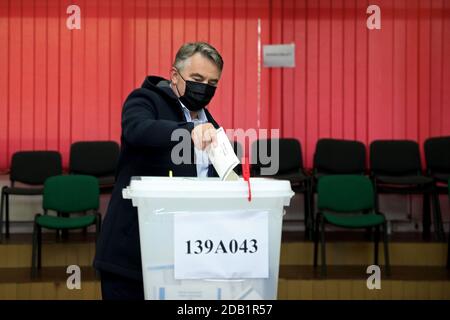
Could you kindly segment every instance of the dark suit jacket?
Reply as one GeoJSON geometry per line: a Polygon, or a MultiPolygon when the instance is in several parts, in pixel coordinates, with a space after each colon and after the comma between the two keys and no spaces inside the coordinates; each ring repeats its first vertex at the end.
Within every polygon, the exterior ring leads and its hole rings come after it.
{"type": "MultiPolygon", "coordinates": [[[[125,101],[122,112],[121,152],[116,174],[116,182],[103,224],[100,236],[98,240],[94,265],[99,270],[119,274],[133,279],[142,280],[142,274],[137,209],[133,207],[131,201],[122,198],[122,189],[129,185],[132,176],[168,176],[169,170],[173,172],[174,176],[197,176],[196,166],[191,160],[190,164],[183,164],[175,165],[171,159],[171,150],[179,141],[171,141],[172,132],[177,129],[183,128],[191,132],[194,127],[193,122],[186,122],[180,103],[165,79],[149,75],[145,80],[141,88],[134,90],[125,101]]],[[[219,127],[209,112],[205,109],[208,120],[217,128],[219,127]]],[[[208,175],[216,175],[211,166],[208,175]]],[[[194,156],[193,145],[191,151],[192,160],[194,156]]]]}

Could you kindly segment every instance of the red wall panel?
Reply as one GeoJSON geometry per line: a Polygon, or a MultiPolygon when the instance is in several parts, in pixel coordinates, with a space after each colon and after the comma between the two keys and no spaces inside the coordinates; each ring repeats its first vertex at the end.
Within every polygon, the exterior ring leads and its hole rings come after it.
{"type": "Polygon", "coordinates": [[[66,167],[70,144],[76,140],[120,139],[120,119],[122,103],[131,90],[140,85],[147,73],[168,77],[173,56],[180,45],[186,41],[202,40],[211,42],[224,55],[225,67],[216,97],[210,107],[224,128],[280,128],[282,136],[298,138],[302,142],[307,166],[311,166],[315,144],[321,136],[360,140],[367,144],[379,138],[413,139],[421,143],[429,136],[450,135],[450,0],[378,0],[374,3],[364,0],[198,0],[185,2],[180,0],[76,0],[0,0],[0,170],[7,170],[12,152],[28,149],[56,149],[61,151],[66,167]],[[296,67],[291,69],[265,68],[258,63],[258,44],[296,43],[296,67]],[[66,26],[66,9],[71,3],[81,7],[81,30],[68,30],[66,26]],[[366,9],[370,3],[381,7],[381,30],[368,30],[366,9]]]}

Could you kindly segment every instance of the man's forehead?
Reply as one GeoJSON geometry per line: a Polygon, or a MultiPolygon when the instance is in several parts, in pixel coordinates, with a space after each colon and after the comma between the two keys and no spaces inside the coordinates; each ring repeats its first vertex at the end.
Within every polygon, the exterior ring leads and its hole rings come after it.
{"type": "Polygon", "coordinates": [[[210,77],[219,77],[220,73],[217,66],[210,60],[206,57],[205,57],[200,54],[196,54],[189,58],[184,61],[184,68],[185,72],[189,74],[189,76],[199,75],[205,78],[210,77]]]}

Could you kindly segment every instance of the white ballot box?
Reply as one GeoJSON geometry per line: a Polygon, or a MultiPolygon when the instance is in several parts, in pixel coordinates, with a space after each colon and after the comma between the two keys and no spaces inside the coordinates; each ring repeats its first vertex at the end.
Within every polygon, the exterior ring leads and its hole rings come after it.
{"type": "Polygon", "coordinates": [[[132,178],[130,185],[123,190],[123,198],[131,200],[138,210],[140,240],[145,299],[197,299],[220,300],[243,299],[255,300],[260,299],[276,299],[277,292],[282,224],[284,207],[289,205],[291,198],[294,194],[288,181],[260,178],[250,178],[252,200],[248,201],[248,183],[241,179],[234,181],[221,181],[217,178],[147,177],[132,178]]]}

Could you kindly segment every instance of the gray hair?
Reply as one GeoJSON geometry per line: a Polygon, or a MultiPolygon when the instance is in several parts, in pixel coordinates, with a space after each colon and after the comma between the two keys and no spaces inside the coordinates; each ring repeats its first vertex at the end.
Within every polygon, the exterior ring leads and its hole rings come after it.
{"type": "Polygon", "coordinates": [[[197,53],[203,54],[202,55],[207,58],[217,66],[220,72],[222,72],[223,66],[223,59],[219,53],[214,47],[209,44],[205,42],[194,42],[190,43],[185,43],[178,51],[175,58],[173,65],[177,70],[182,70],[184,66],[184,62],[189,58],[197,53]]]}

